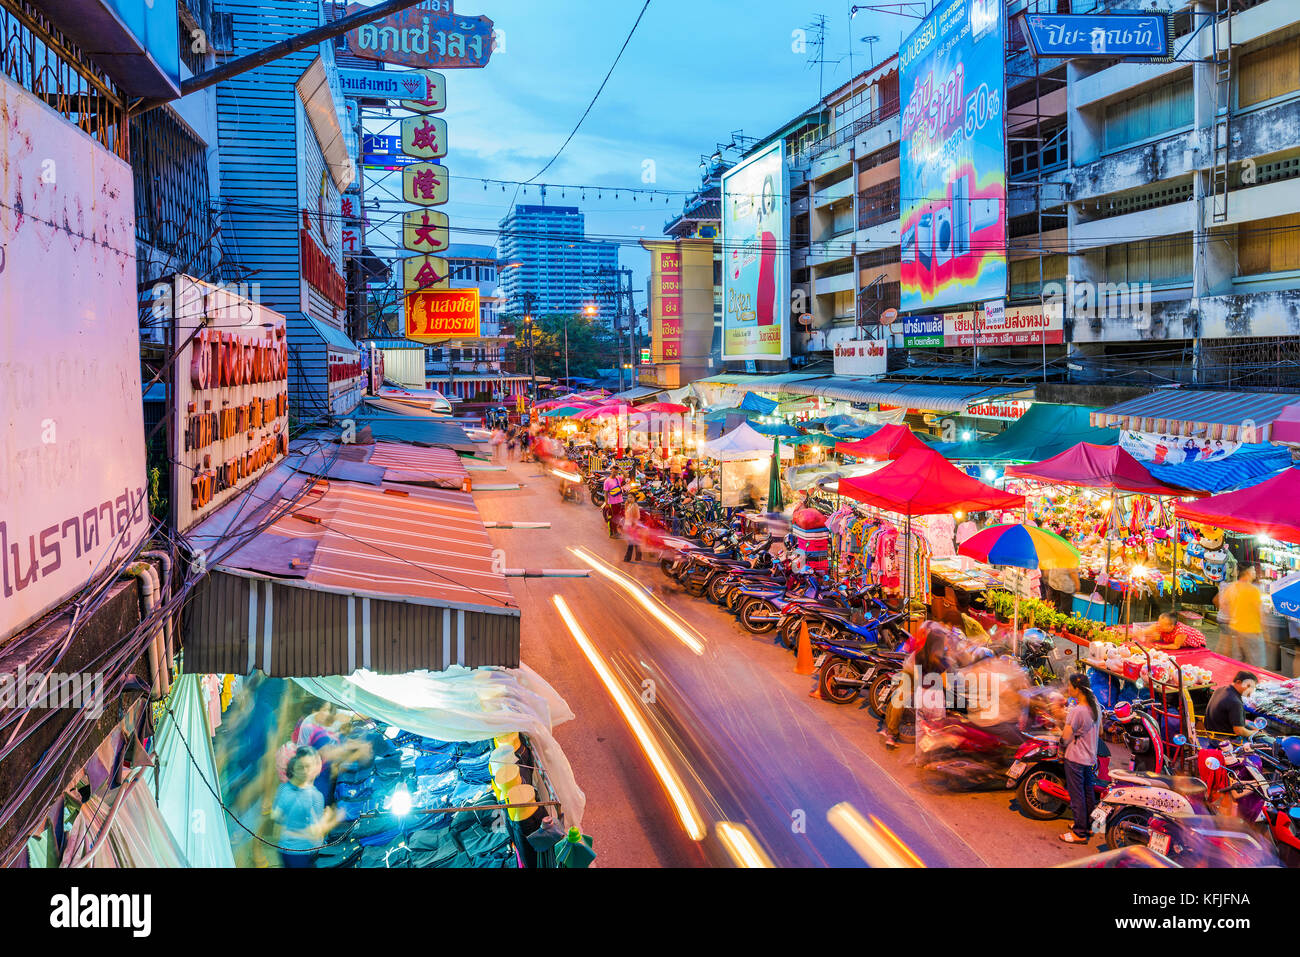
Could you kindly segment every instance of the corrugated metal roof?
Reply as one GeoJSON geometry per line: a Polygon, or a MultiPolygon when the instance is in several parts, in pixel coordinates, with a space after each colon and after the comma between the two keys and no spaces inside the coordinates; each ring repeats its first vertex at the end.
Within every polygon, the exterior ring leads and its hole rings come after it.
{"type": "MultiPolygon", "coordinates": [[[[377,486],[309,478],[283,463],[263,478],[245,499],[221,509],[189,534],[190,545],[210,556],[214,567],[194,603],[187,639],[187,663],[199,670],[241,673],[256,667],[278,675],[348,674],[358,666],[397,673],[423,668],[440,669],[452,663],[518,666],[519,612],[502,573],[494,566],[492,546],[470,495],[461,492],[384,482],[377,486]],[[254,529],[257,533],[244,542],[234,537],[254,529]],[[293,504],[304,483],[311,489],[293,504]]],[[[385,449],[378,465],[410,460],[399,451],[385,449]]]]}
{"type": "Polygon", "coordinates": [[[1241,441],[1244,427],[1253,427],[1254,435],[1245,434],[1246,441],[1267,442],[1271,436],[1272,423],[1286,407],[1300,400],[1296,394],[1258,393],[1189,389],[1165,389],[1092,413],[1092,425],[1163,434],[1191,435],[1214,440],[1241,441]]]}

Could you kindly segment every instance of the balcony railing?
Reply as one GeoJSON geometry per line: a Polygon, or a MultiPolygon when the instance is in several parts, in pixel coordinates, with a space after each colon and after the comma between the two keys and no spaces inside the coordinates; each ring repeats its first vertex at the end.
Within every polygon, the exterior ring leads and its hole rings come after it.
{"type": "Polygon", "coordinates": [[[807,155],[810,160],[815,160],[821,156],[855,139],[866,131],[879,125],[899,112],[899,100],[893,99],[884,103],[875,110],[813,142],[807,148],[807,155]]]}

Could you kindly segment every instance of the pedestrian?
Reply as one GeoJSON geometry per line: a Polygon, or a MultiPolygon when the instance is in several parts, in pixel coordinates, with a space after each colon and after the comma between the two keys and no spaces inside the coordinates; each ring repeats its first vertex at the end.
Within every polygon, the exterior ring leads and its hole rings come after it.
{"type": "Polygon", "coordinates": [[[624,488],[622,474],[619,468],[614,467],[602,485],[607,507],[609,511],[608,522],[609,537],[614,538],[618,537],[618,529],[621,525],[624,506],[624,488]]]}
{"type": "Polygon", "coordinates": [[[1088,844],[1091,836],[1091,814],[1096,805],[1096,767],[1098,759],[1100,708],[1086,675],[1076,672],[1070,675],[1067,686],[1073,704],[1066,713],[1061,738],[1065,746],[1064,767],[1073,818],[1073,827],[1059,836],[1061,840],[1070,844],[1088,844]]]}
{"type": "Polygon", "coordinates": [[[503,455],[502,447],[505,441],[505,435],[499,427],[493,429],[490,440],[493,461],[500,461],[503,455]]]}
{"type": "Polygon", "coordinates": [[[622,525],[623,531],[628,543],[623,560],[626,563],[632,561],[635,554],[635,561],[642,561],[642,553],[640,545],[643,535],[643,530],[641,524],[641,511],[634,495],[627,502],[623,512],[622,525]]]}
{"type": "Polygon", "coordinates": [[[1224,625],[1225,642],[1221,642],[1220,653],[1255,667],[1264,667],[1264,654],[1262,628],[1262,595],[1259,588],[1254,584],[1256,573],[1253,566],[1244,565],[1239,569],[1236,583],[1224,588],[1215,596],[1214,603],[1220,610],[1220,620],[1224,625]]]}
{"type": "Polygon", "coordinates": [[[311,868],[315,866],[316,849],[323,844],[325,836],[337,823],[338,815],[333,807],[326,809],[323,796],[314,783],[322,768],[322,761],[312,747],[298,747],[287,766],[288,780],[281,784],[275,796],[272,809],[272,819],[280,825],[280,836],[277,843],[284,868],[311,868]]]}
{"type": "Polygon", "coordinates": [[[1074,596],[1080,589],[1079,569],[1075,568],[1050,568],[1046,570],[1044,577],[1047,592],[1058,613],[1071,614],[1074,596]]]}
{"type": "Polygon", "coordinates": [[[920,694],[933,691],[936,684],[941,688],[946,684],[946,676],[949,666],[947,647],[949,630],[939,622],[927,621],[922,628],[919,645],[902,663],[900,670],[900,681],[886,708],[885,725],[881,732],[887,748],[894,749],[898,747],[901,722],[909,700],[915,705],[920,694]]]}
{"type": "Polygon", "coordinates": [[[517,448],[519,437],[517,429],[512,428],[507,434],[507,459],[511,462],[515,461],[517,448]]]}

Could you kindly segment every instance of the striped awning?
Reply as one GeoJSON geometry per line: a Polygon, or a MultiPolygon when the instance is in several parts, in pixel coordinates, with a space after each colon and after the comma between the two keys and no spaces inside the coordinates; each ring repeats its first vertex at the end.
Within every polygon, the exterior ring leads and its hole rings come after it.
{"type": "Polygon", "coordinates": [[[1289,405],[1298,402],[1295,394],[1241,392],[1182,388],[1161,390],[1094,412],[1090,417],[1091,425],[1160,434],[1167,434],[1228,441],[1267,442],[1271,437],[1273,423],[1289,405]]]}
{"type": "Polygon", "coordinates": [[[189,533],[188,544],[210,558],[210,572],[197,588],[187,612],[186,665],[191,670],[213,673],[245,673],[256,668],[276,677],[348,674],[360,667],[388,674],[452,666],[519,666],[519,611],[503,576],[494,563],[492,546],[470,495],[457,491],[383,482],[376,485],[312,478],[283,463],[263,477],[246,501],[236,500],[189,533]]]}

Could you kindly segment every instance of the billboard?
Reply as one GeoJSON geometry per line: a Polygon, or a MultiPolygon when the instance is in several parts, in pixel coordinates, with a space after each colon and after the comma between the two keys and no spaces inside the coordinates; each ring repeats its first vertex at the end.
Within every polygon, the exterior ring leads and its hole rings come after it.
{"type": "Polygon", "coordinates": [[[789,233],[789,180],[783,140],[776,142],[725,173],[722,179],[723,287],[724,298],[722,360],[780,361],[789,357],[790,282],[789,233]]]}
{"type": "Polygon", "coordinates": [[[835,343],[833,357],[833,370],[835,375],[873,377],[883,376],[887,370],[887,344],[885,340],[846,340],[835,343]]]}
{"type": "Polygon", "coordinates": [[[908,348],[1040,345],[1058,345],[1064,343],[1063,311],[1060,303],[1048,303],[1043,306],[1005,307],[1000,314],[994,311],[992,321],[987,306],[980,310],[945,313],[941,315],[910,317],[904,321],[904,346],[908,348]]]}
{"type": "Polygon", "coordinates": [[[900,52],[900,84],[904,104],[901,124],[901,309],[911,311],[1003,297],[1006,290],[1006,151],[1003,115],[1004,77],[1004,18],[1002,0],[946,0],[909,36],[900,52]]]}
{"type": "Polygon", "coordinates": [[[1162,59],[1171,56],[1169,21],[1172,15],[1163,13],[1057,14],[1034,13],[1026,16],[1027,33],[1034,55],[1041,58],[1076,57],[1162,59]]]}
{"type": "Polygon", "coordinates": [[[0,643],[107,572],[146,538],[150,528],[141,391],[133,178],[131,168],[30,93],[0,73],[0,112],[6,116],[6,144],[0,148],[5,173],[0,182],[0,406],[5,412],[0,424],[0,643]],[[57,170],[57,189],[43,172],[57,170]]]}
{"type": "MultiPolygon", "coordinates": [[[[341,52],[361,58],[420,69],[482,68],[486,66],[495,48],[496,39],[492,21],[486,17],[452,13],[450,0],[437,0],[431,4],[426,2],[392,14],[375,22],[363,25],[347,33],[341,52]]],[[[349,16],[368,9],[369,4],[352,3],[345,10],[349,16]]]]}

